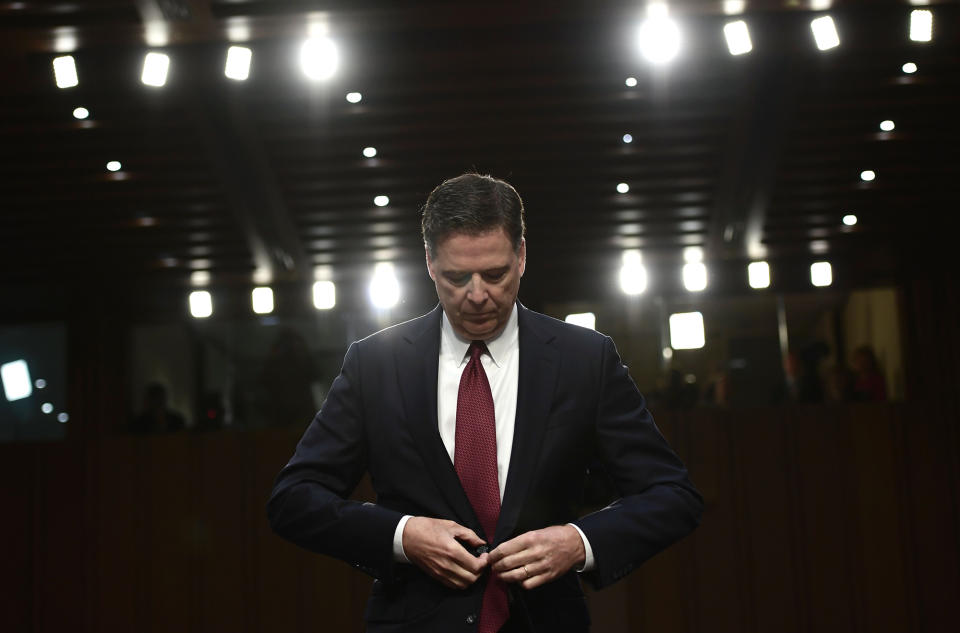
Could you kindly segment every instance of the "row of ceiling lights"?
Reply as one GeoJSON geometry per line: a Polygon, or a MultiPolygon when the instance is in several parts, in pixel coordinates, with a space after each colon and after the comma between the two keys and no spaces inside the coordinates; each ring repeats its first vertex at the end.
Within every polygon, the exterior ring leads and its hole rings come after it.
{"type": "MultiPolygon", "coordinates": [[[[376,265],[368,287],[368,295],[372,305],[379,310],[387,310],[398,304],[401,294],[401,289],[392,263],[382,262],[376,265]]],[[[626,250],[623,255],[619,278],[621,289],[627,295],[634,296],[642,294],[647,289],[647,271],[643,265],[640,252],[636,250],[626,250]]],[[[685,263],[682,269],[683,286],[690,292],[700,292],[707,288],[707,269],[702,259],[702,250],[697,247],[688,247],[684,252],[685,263]]],[[[313,305],[319,310],[330,310],[336,306],[336,284],[329,279],[316,281],[312,288],[313,305]]],[[[213,314],[213,298],[209,290],[194,290],[189,295],[190,314],[196,318],[207,318],[213,314]]],[[[251,292],[252,310],[257,314],[271,314],[274,309],[273,289],[268,286],[257,286],[251,292]]],[[[764,289],[770,286],[770,267],[766,261],[754,261],[747,266],[748,282],[751,288],[764,289]]],[[[819,287],[831,286],[833,280],[831,264],[825,260],[810,264],[810,277],[812,285],[819,287]]]]}

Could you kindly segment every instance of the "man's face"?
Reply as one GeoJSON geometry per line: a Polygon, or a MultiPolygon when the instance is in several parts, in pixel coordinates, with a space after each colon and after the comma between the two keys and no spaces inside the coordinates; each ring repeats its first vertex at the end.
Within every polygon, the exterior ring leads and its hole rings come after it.
{"type": "Polygon", "coordinates": [[[520,249],[516,253],[506,232],[501,226],[480,235],[452,234],[436,245],[432,258],[428,250],[426,258],[429,274],[435,283],[439,299],[448,318],[457,334],[468,340],[484,340],[494,337],[503,330],[511,314],[525,266],[525,241],[521,241],[520,249]]]}

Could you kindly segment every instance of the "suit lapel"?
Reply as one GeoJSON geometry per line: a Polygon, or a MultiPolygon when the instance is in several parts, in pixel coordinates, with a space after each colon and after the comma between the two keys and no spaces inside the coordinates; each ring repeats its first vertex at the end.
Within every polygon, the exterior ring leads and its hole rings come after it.
{"type": "Polygon", "coordinates": [[[438,430],[437,396],[438,366],[442,309],[439,305],[423,319],[423,327],[407,336],[398,353],[398,376],[406,417],[417,448],[421,455],[428,471],[453,511],[458,522],[481,533],[480,524],[461,485],[438,430]]]}
{"type": "Polygon", "coordinates": [[[507,539],[515,527],[537,465],[542,438],[557,382],[559,367],[559,351],[550,344],[554,337],[539,330],[527,309],[518,304],[519,348],[519,377],[515,425],[512,452],[496,535],[495,542],[499,543],[507,539]]]}

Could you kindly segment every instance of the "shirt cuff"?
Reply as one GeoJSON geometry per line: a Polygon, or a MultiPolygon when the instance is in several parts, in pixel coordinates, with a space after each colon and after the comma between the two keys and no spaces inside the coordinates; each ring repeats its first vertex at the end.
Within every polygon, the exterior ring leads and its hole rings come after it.
{"type": "Polygon", "coordinates": [[[404,528],[406,523],[413,515],[404,515],[399,521],[394,533],[393,542],[393,555],[396,562],[410,563],[409,559],[407,558],[403,549],[402,538],[404,528]]]}
{"type": "Polygon", "coordinates": [[[587,572],[592,571],[595,567],[595,561],[591,546],[589,541],[581,529],[576,525],[572,523],[567,524],[570,525],[576,529],[580,536],[584,546],[585,554],[585,560],[583,565],[575,571],[579,572],[587,572]]]}

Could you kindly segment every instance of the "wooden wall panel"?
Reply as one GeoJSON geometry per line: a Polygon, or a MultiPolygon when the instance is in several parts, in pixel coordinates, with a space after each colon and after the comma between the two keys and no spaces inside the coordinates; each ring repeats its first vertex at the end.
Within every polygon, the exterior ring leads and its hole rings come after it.
{"type": "Polygon", "coordinates": [[[36,496],[35,468],[36,452],[39,445],[2,445],[0,449],[0,480],[4,481],[0,488],[0,557],[0,631],[26,631],[31,630],[34,616],[34,576],[33,561],[35,512],[34,503],[36,496]]]}

